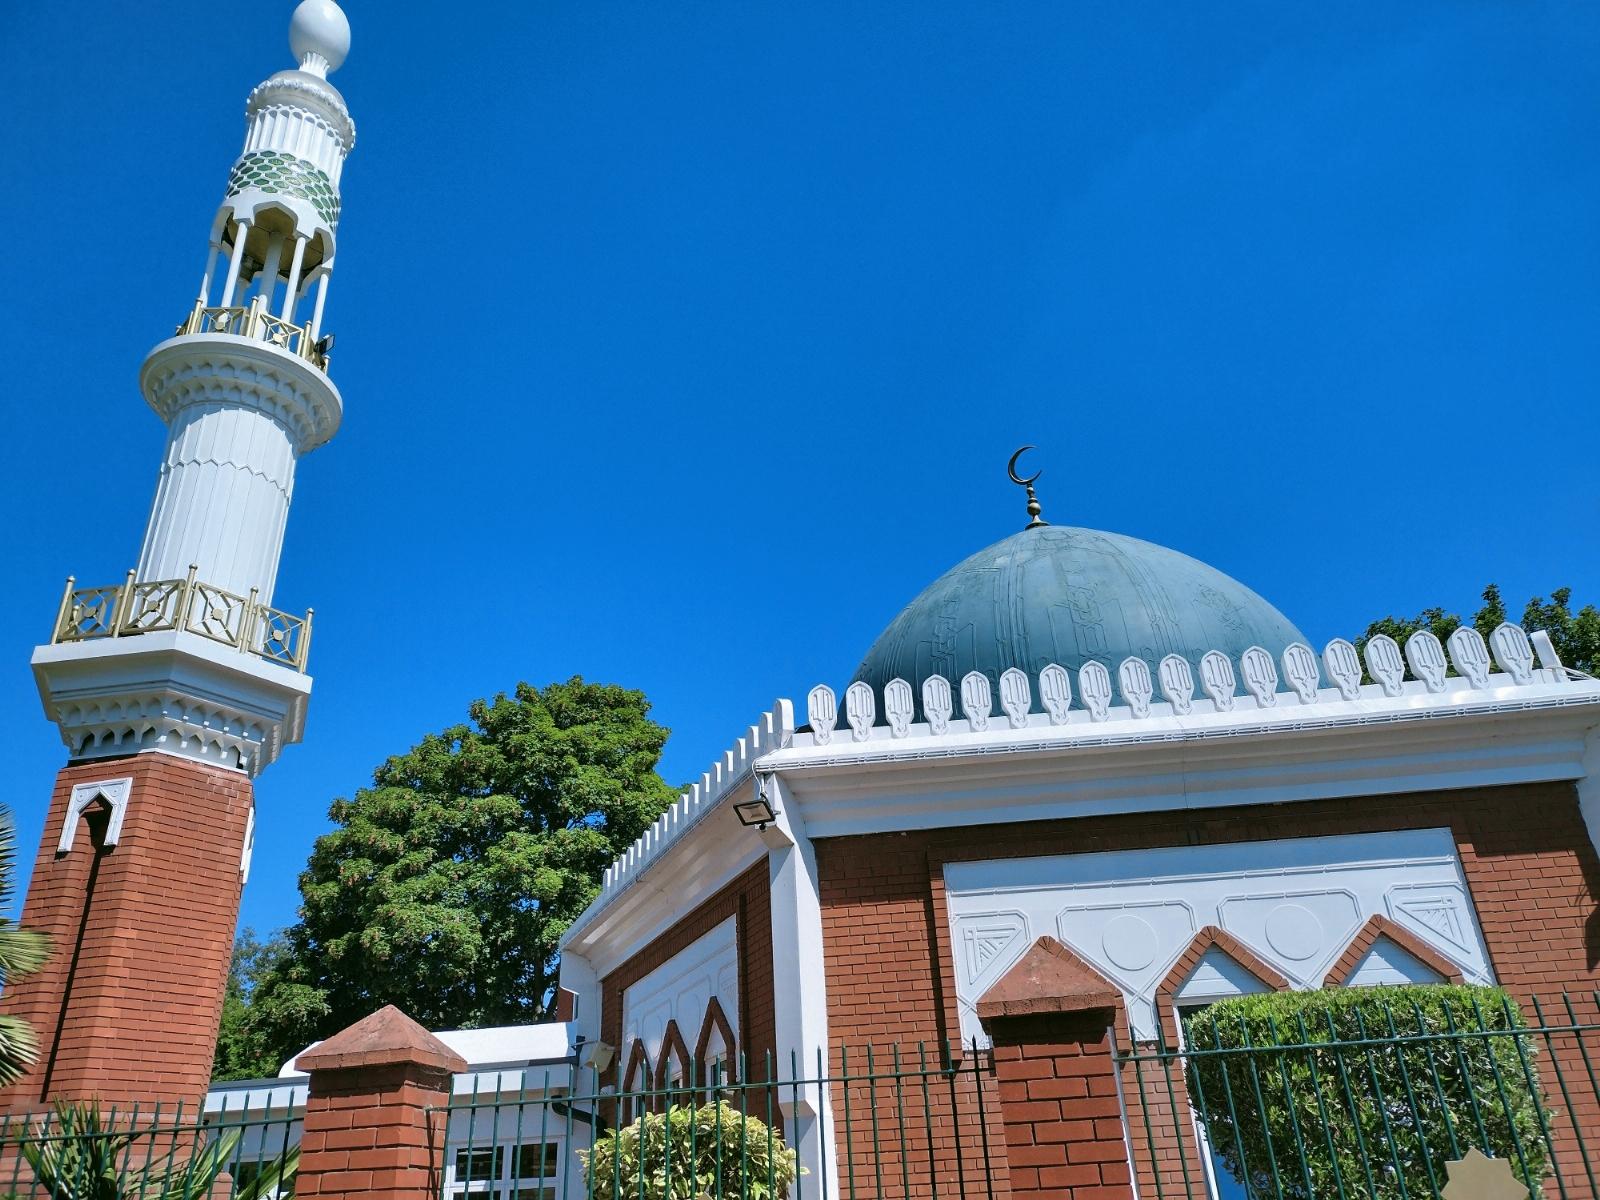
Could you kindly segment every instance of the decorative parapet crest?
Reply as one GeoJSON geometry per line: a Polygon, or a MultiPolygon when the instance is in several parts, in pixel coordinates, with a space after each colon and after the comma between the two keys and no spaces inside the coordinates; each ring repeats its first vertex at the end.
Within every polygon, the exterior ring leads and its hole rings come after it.
{"type": "MultiPolygon", "coordinates": [[[[1237,660],[1215,649],[1201,657],[1199,674],[1206,700],[1196,700],[1195,672],[1183,656],[1167,655],[1153,678],[1145,660],[1130,656],[1118,666],[1119,703],[1112,704],[1112,673],[1103,662],[1089,661],[1079,669],[1075,695],[1068,671],[1054,662],[1038,671],[1037,713],[1031,679],[1019,669],[1007,670],[1000,679],[1000,699],[1007,721],[994,722],[992,687],[986,675],[972,671],[959,682],[960,718],[952,717],[952,683],[936,674],[923,682],[923,721],[913,724],[906,715],[910,686],[897,678],[886,687],[887,727],[874,724],[875,696],[863,682],[852,683],[846,695],[852,742],[965,734],[1000,733],[1024,728],[1230,714],[1242,717],[1255,710],[1263,721],[1292,719],[1293,707],[1479,691],[1568,682],[1576,674],[1563,667],[1547,633],[1529,633],[1509,621],[1496,629],[1487,641],[1472,627],[1457,628],[1444,646],[1430,631],[1414,633],[1403,647],[1383,634],[1367,641],[1364,657],[1373,684],[1362,685],[1362,658],[1350,641],[1336,637],[1319,656],[1305,643],[1290,644],[1276,661],[1263,647],[1251,646],[1237,660]],[[1241,689],[1254,703],[1239,706],[1241,689]]],[[[837,738],[838,706],[833,688],[820,684],[808,693],[808,726],[797,735],[796,746],[829,745],[837,738]]]]}
{"type": "MultiPolygon", "coordinates": [[[[600,893],[585,912],[597,911],[628,886],[669,847],[736,788],[752,779],[753,763],[763,755],[790,745],[794,732],[793,703],[782,698],[728,750],[604,872],[600,893]]],[[[869,706],[872,702],[872,691],[863,685],[869,706]]],[[[867,715],[867,728],[871,728],[871,715],[867,715]]]]}

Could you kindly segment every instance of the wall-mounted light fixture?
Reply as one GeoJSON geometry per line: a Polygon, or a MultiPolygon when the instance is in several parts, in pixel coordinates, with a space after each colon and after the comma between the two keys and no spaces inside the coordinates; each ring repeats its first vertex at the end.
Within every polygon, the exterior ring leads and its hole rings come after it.
{"type": "Polygon", "coordinates": [[[738,803],[733,806],[735,814],[743,825],[763,830],[776,819],[778,814],[768,798],[765,780],[758,776],[756,780],[756,794],[753,799],[738,803]]]}

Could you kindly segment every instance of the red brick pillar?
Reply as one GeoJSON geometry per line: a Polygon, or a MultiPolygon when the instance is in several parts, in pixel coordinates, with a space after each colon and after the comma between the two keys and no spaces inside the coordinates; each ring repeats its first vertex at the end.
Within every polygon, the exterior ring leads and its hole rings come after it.
{"type": "Polygon", "coordinates": [[[73,763],[59,773],[20,921],[50,938],[51,955],[43,970],[7,986],[0,1010],[29,1020],[39,1037],[41,1057],[30,1073],[0,1094],[0,1106],[32,1109],[49,1100],[98,1098],[105,1104],[199,1102],[208,1087],[242,886],[241,862],[253,797],[251,781],[242,771],[157,752],[73,763]]]}
{"type": "Polygon", "coordinates": [[[978,1003],[977,1010],[992,1038],[1012,1196],[1018,1200],[1132,1200],[1131,1172],[1110,1033],[1122,998],[1116,987],[1054,938],[1040,938],[978,1003]]]}
{"type": "Polygon", "coordinates": [[[301,1055],[297,1064],[311,1076],[295,1191],[297,1196],[382,1197],[386,1200],[432,1200],[436,1193],[447,1120],[442,1108],[449,1102],[453,1075],[468,1068],[463,1058],[396,1008],[389,1005],[301,1055]]]}

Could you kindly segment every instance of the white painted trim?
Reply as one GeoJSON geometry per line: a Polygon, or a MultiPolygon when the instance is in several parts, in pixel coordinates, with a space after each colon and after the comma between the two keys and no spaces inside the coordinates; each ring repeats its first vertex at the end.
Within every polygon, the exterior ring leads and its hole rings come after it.
{"type": "Polygon", "coordinates": [[[102,798],[112,810],[104,838],[104,848],[109,849],[119,842],[133,781],[130,776],[117,779],[79,784],[72,788],[57,849],[57,855],[66,855],[73,847],[78,823],[87,809],[102,798]]]}
{"type": "MultiPolygon", "coordinates": [[[[770,912],[777,1067],[780,1077],[826,1079],[829,1059],[826,976],[820,896],[814,849],[797,808],[790,804],[781,780],[767,781],[767,795],[778,816],[763,836],[768,848],[770,912]]],[[[830,1087],[822,1082],[814,1088],[790,1090],[804,1093],[780,1095],[779,1104],[791,1133],[790,1144],[800,1151],[803,1161],[821,1162],[826,1181],[818,1185],[824,1195],[838,1195],[837,1140],[829,1126],[832,1116],[830,1087]]]]}

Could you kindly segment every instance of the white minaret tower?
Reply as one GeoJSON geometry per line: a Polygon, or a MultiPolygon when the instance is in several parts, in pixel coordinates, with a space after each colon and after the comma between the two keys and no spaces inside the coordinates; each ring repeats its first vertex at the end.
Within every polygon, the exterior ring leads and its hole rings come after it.
{"type": "Polygon", "coordinates": [[[22,920],[50,935],[55,951],[45,969],[6,988],[0,1007],[27,1020],[40,1034],[40,1062],[5,1098],[197,1099],[205,1090],[254,825],[253,778],[301,735],[311,683],[306,670],[312,620],[273,607],[273,593],[298,459],[332,438],[341,422],[342,398],[327,373],[331,343],[322,326],[335,257],[341,173],[356,133],[343,97],[327,80],[349,51],[350,25],[334,0],[302,0],[291,19],[290,44],[299,66],[263,81],[248,97],[245,148],[230,172],[192,311],[142,364],[140,390],[170,431],[138,564],[120,583],[79,589],[70,578],[48,641],[31,660],[47,713],[59,728],[70,758],[57,781],[22,920]]]}

